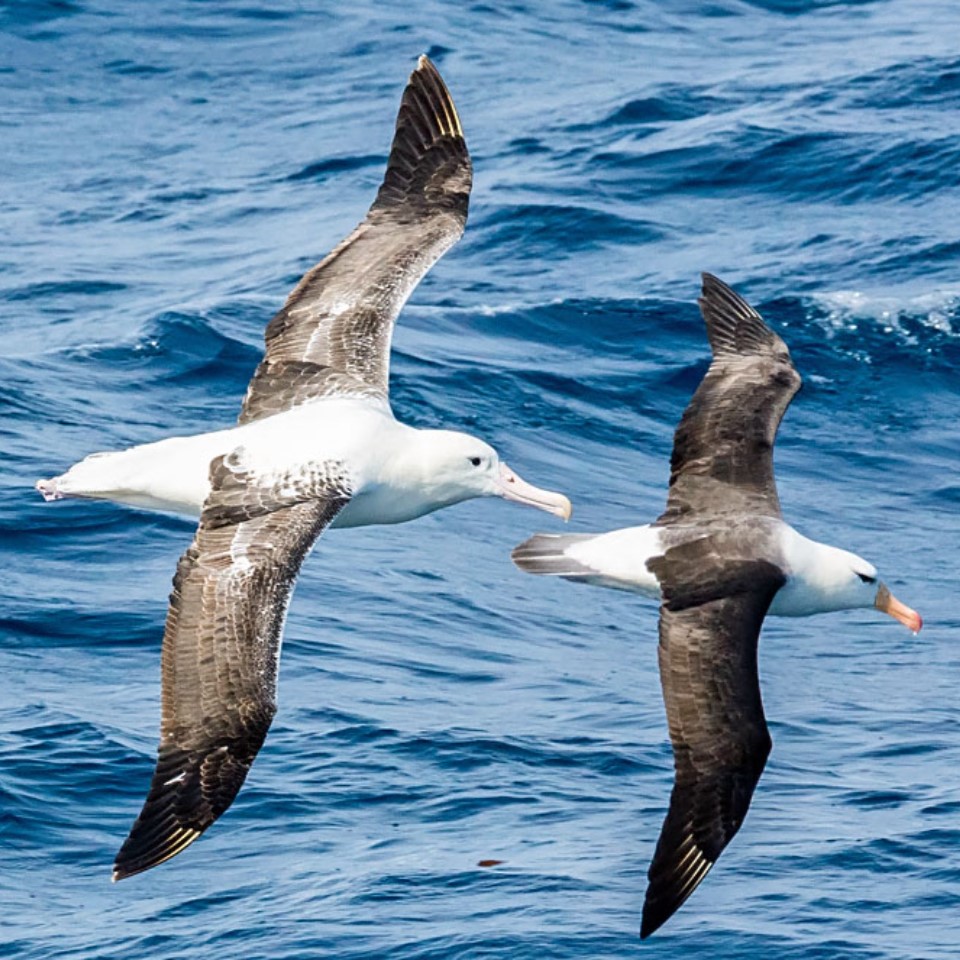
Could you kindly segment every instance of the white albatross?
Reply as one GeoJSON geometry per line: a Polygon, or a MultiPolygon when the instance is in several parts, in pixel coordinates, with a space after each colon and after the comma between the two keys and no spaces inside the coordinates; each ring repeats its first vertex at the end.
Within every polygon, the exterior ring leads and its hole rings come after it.
{"type": "Polygon", "coordinates": [[[647,937],[673,915],[701,882],[742,823],[771,747],[761,699],[757,667],[758,638],[765,615],[802,616],[838,610],[877,607],[916,632],[923,626],[918,613],[896,600],[878,579],[876,567],[852,553],[805,538],[782,520],[773,467],[773,447],[780,420],[801,383],[785,345],[742,298],[716,278],[704,273],[700,304],[714,358],[675,431],[667,509],[655,523],[596,535],[535,535],[513,551],[514,562],[525,571],[639,593],[660,600],[659,661],[662,687],[675,761],[675,786],[650,869],[640,937],[647,937]]]}
{"type": "Polygon", "coordinates": [[[388,401],[388,368],[392,326],[406,299],[429,268],[460,238],[465,225],[472,177],[470,160],[454,104],[436,68],[422,56],[403,95],[383,183],[364,221],[300,282],[266,329],[266,353],[250,384],[237,427],[89,456],[62,476],[36,484],[47,500],[78,496],[200,516],[195,541],[180,559],[174,580],[162,647],[162,723],[157,765],[145,804],[115,862],[114,880],[144,871],[183,851],[231,805],[264,739],[276,710],[277,670],[283,624],[294,580],[309,549],[326,528],[403,522],[474,497],[498,496],[569,518],[569,499],[524,483],[485,442],[458,432],[414,429],[395,420],[388,401]]]}

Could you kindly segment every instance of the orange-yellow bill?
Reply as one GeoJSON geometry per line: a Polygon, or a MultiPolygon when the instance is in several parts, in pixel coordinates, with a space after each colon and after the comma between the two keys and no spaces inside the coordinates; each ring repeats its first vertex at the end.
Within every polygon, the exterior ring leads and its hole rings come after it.
{"type": "Polygon", "coordinates": [[[922,627],[923,621],[919,613],[896,599],[885,585],[880,584],[874,606],[881,611],[895,618],[913,632],[918,633],[922,627]]]}

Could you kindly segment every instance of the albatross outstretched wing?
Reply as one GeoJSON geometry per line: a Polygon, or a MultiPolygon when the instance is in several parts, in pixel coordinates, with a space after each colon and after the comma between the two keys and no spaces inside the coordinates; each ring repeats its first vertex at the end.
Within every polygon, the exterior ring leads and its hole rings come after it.
{"type": "Polygon", "coordinates": [[[365,220],[319,264],[304,276],[265,331],[266,353],[249,386],[238,422],[244,423],[281,412],[315,398],[341,393],[387,396],[390,348],[393,325],[406,300],[428,270],[463,235],[473,172],[458,116],[446,86],[432,63],[423,55],[403,95],[384,180],[365,220]]]}
{"type": "Polygon", "coordinates": [[[667,507],[658,524],[744,514],[780,517],[780,509],[773,468],[773,446],[781,418],[802,383],[783,341],[766,326],[758,313],[729,287],[710,274],[703,274],[702,296],[699,300],[713,355],[712,363],[685,411],[675,433],[667,507]]]}
{"type": "Polygon", "coordinates": [[[338,463],[321,464],[294,484],[286,478],[275,486],[263,486],[243,470],[241,451],[214,460],[211,466],[211,490],[193,543],[179,561],[170,601],[162,649],[162,723],[157,765],[145,804],[115,862],[114,881],[141,872],[175,856],[196,839],[230,806],[265,738],[276,709],[277,672],[282,630],[290,594],[301,563],[315,540],[349,500],[351,487],[345,472],[338,463]]]}
{"type": "Polygon", "coordinates": [[[662,585],[659,656],[661,681],[675,761],[675,785],[650,869],[640,937],[647,937],[668,920],[698,886],[742,824],[771,747],[761,699],[757,666],[757,648],[761,626],[772,599],[786,580],[781,570],[766,561],[747,559],[721,560],[710,537],[675,546],[650,564],[662,585]]]}

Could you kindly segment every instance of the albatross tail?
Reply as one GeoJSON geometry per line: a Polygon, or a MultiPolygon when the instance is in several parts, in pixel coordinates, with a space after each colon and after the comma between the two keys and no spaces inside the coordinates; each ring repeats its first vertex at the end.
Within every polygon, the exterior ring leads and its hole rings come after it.
{"type": "Polygon", "coordinates": [[[94,453],[80,461],[63,474],[52,478],[39,480],[35,486],[47,502],[70,498],[110,499],[116,488],[114,462],[115,453],[94,453]]]}
{"type": "Polygon", "coordinates": [[[601,534],[569,534],[565,535],[537,534],[515,548],[512,554],[513,561],[520,569],[533,574],[561,577],[572,581],[637,593],[659,599],[660,591],[658,581],[647,562],[663,553],[659,529],[649,525],[617,530],[601,534]]]}
{"type": "Polygon", "coordinates": [[[117,451],[95,453],[78,462],[63,474],[36,482],[36,489],[48,501],[75,498],[112,501],[144,509],[198,515],[209,490],[209,466],[213,455],[223,452],[225,430],[196,436],[172,438],[117,451]]]}
{"type": "Polygon", "coordinates": [[[544,534],[536,534],[515,548],[511,555],[513,562],[522,570],[532,574],[573,578],[596,577],[598,571],[576,559],[567,552],[570,547],[594,539],[596,534],[568,534],[564,535],[544,534]]]}

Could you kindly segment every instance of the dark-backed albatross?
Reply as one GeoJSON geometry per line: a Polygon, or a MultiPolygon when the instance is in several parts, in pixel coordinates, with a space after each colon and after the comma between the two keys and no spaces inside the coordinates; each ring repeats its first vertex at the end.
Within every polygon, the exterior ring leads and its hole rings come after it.
{"type": "Polygon", "coordinates": [[[894,598],[872,564],[852,553],[805,538],[782,520],[773,467],[773,445],[782,416],[801,383],[785,344],[741,297],[714,276],[704,273],[700,305],[714,359],[684,413],[675,434],[666,511],[654,523],[595,535],[536,535],[513,550],[513,561],[525,571],[635,592],[660,600],[659,667],[675,764],[675,785],[651,866],[641,925],[641,938],[660,928],[695,890],[740,827],[772,745],[763,712],[757,668],[758,637],[765,614],[797,616],[847,609],[877,607],[916,632],[923,626],[920,615],[894,598]]]}
{"type": "Polygon", "coordinates": [[[483,441],[459,432],[413,429],[395,420],[388,399],[389,354],[393,324],[405,301],[429,268],[459,239],[465,227],[472,177],[471,164],[457,112],[438,71],[422,56],[403,95],[384,179],[364,221],[301,280],[266,330],[266,353],[249,386],[236,427],[90,456],[61,476],[36,485],[45,498],[83,497],[199,515],[199,530],[176,570],[162,647],[162,719],[158,761],[145,804],[116,860],[114,880],[140,873],[176,855],[201,835],[230,806],[263,742],[276,709],[277,668],[286,609],[300,564],[325,528],[398,523],[471,498],[498,496],[569,518],[569,499],[524,483],[483,441]]]}

